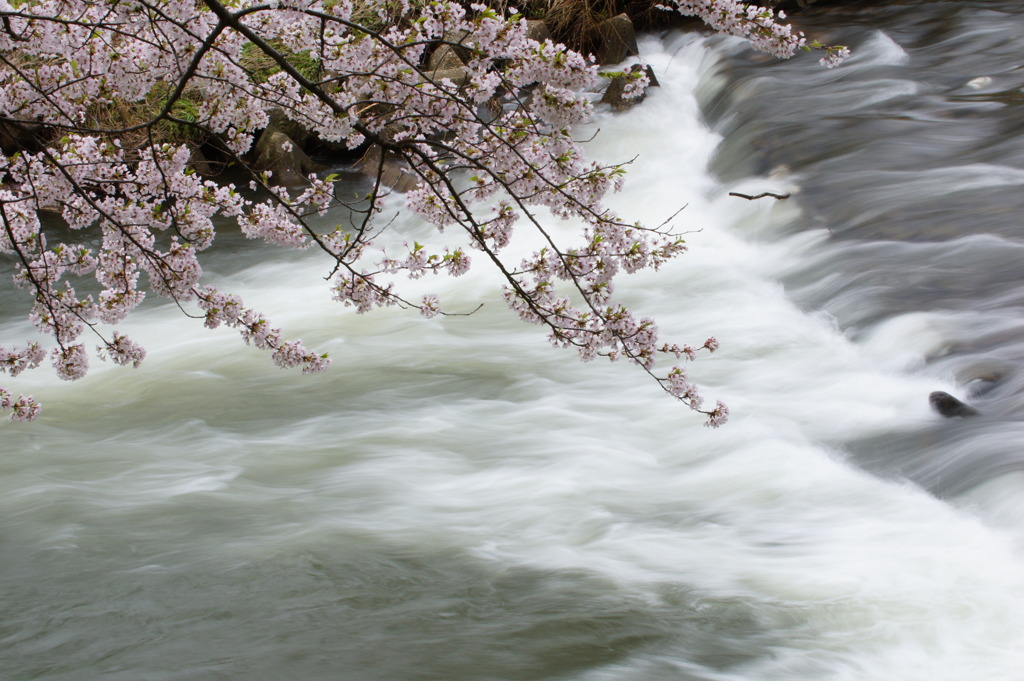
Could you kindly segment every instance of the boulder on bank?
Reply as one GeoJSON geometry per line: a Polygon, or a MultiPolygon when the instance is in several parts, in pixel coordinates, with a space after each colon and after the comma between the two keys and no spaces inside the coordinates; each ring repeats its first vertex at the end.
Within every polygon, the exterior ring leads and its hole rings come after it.
{"type": "Polygon", "coordinates": [[[269,121],[265,130],[282,132],[304,149],[306,149],[314,145],[317,140],[316,134],[312,132],[305,126],[289,118],[282,109],[275,107],[267,110],[269,121]]]}
{"type": "Polygon", "coordinates": [[[537,19],[533,20],[527,20],[527,25],[526,38],[535,40],[541,43],[552,38],[551,33],[545,21],[537,19]]]}
{"type": "Polygon", "coordinates": [[[465,65],[451,68],[434,70],[426,73],[430,80],[436,84],[441,84],[442,81],[446,79],[460,89],[465,87],[470,81],[470,71],[465,65]]]}
{"type": "Polygon", "coordinates": [[[596,34],[598,47],[596,58],[599,65],[608,65],[620,63],[631,56],[639,56],[639,51],[634,24],[627,14],[623,13],[597,24],[594,30],[596,34]]]}
{"type": "Polygon", "coordinates": [[[470,49],[462,45],[470,36],[469,31],[447,32],[436,49],[435,48],[428,61],[427,70],[434,71],[452,69],[464,66],[470,57],[470,49]]]}
{"type": "Polygon", "coordinates": [[[270,171],[272,184],[287,186],[297,186],[306,183],[308,174],[316,171],[316,165],[294,140],[282,132],[274,130],[266,130],[260,137],[255,148],[255,160],[252,166],[257,170],[270,171]]]}

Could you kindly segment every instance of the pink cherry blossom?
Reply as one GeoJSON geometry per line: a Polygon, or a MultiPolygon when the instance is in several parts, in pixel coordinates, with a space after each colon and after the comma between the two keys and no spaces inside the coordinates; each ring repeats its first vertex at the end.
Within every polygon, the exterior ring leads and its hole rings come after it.
{"type": "MultiPolygon", "coordinates": [[[[0,121],[15,130],[31,125],[44,146],[28,145],[0,158],[0,253],[15,265],[14,284],[25,292],[25,313],[40,335],[53,342],[0,347],[0,370],[14,377],[50,356],[58,377],[74,381],[88,372],[89,355],[82,337],[97,336],[96,354],[117,364],[139,366],[146,350],[111,327],[127,319],[150,294],[170,299],[208,327],[228,326],[282,367],[319,373],[330,359],[285,336],[264,315],[209,281],[200,261],[216,240],[218,220],[231,219],[249,239],[284,248],[318,248],[324,254],[334,299],[363,313],[387,305],[418,309],[426,318],[446,312],[435,295],[404,298],[400,280],[443,274],[458,277],[480,262],[497,268],[505,282],[505,300],[519,319],[544,326],[553,345],[574,349],[584,362],[601,357],[630,360],[674,397],[700,411],[701,395],[679,367],[655,374],[658,357],[694,359],[699,350],[715,351],[719,343],[710,338],[699,348],[662,341],[654,320],[638,316],[614,298],[619,274],[657,268],[687,250],[679,235],[625,221],[604,206],[604,197],[622,187],[624,167],[590,162],[572,128],[592,118],[593,104],[581,91],[596,85],[598,72],[590,59],[558,43],[531,39],[521,16],[440,0],[413,10],[406,0],[379,6],[388,28],[378,31],[354,23],[352,0],[232,0],[134,0],[130,3],[98,3],[81,0],[0,1],[0,121]],[[272,172],[251,172],[240,181],[257,193],[243,194],[232,182],[204,179],[190,167],[195,148],[158,141],[168,122],[206,135],[234,167],[245,173],[253,143],[275,109],[322,141],[353,149],[377,144],[383,174],[385,161],[400,164],[415,186],[403,196],[407,209],[437,229],[428,242],[385,253],[376,240],[393,226],[378,219],[391,191],[381,184],[348,203],[331,178],[310,175],[302,188],[277,186],[272,172]],[[466,60],[464,79],[434,79],[420,68],[429,53],[455,37],[466,60]],[[134,105],[153,108],[150,119],[120,128],[96,111],[134,105]],[[518,263],[506,257],[507,248],[521,229],[539,237],[543,247],[518,263]],[[280,69],[268,77],[251,72],[244,54],[259,50],[280,69]],[[580,224],[576,240],[553,236],[551,216],[580,224]],[[289,54],[316,60],[315,74],[296,70],[289,54]],[[326,228],[323,223],[341,207],[353,220],[326,228]],[[59,216],[67,229],[55,230],[41,213],[59,216]]],[[[744,37],[756,48],[785,57],[808,43],[770,10],[733,0],[669,0],[666,8],[699,17],[715,30],[744,37]]],[[[41,410],[36,400],[0,389],[0,407],[15,420],[32,420],[41,410]]],[[[705,413],[711,426],[723,423],[729,412],[721,403],[705,413]]],[[[649,83],[644,73],[629,84],[627,96],[638,97],[649,83]]],[[[824,49],[830,67],[847,54],[839,46],[824,49]]]]}

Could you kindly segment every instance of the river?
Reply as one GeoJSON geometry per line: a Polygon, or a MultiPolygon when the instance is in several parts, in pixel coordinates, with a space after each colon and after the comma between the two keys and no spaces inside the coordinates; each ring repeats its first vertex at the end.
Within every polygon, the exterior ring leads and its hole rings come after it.
{"type": "MultiPolygon", "coordinates": [[[[266,257],[230,243],[213,255],[211,277],[335,360],[329,373],[312,377],[278,370],[229,331],[208,332],[165,305],[144,308],[130,330],[150,351],[139,370],[100,366],[74,385],[37,370],[5,384],[43,400],[45,413],[36,424],[0,424],[0,656],[3,679],[53,681],[321,681],[1021,681],[1024,676],[1024,243],[1024,121],[1023,14],[1016,0],[853,3],[802,14],[804,28],[827,41],[848,43],[856,55],[839,69],[823,70],[810,55],[784,63],[761,59],[731,40],[672,33],[645,38],[641,49],[663,85],[629,114],[600,113],[592,153],[609,161],[636,157],[624,192],[611,201],[622,214],[656,225],[677,210],[691,251],[661,271],[633,276],[621,287],[623,298],[657,319],[666,338],[697,343],[714,334],[722,349],[691,366],[707,397],[729,403],[732,420],[715,431],[624,364],[580,364],[507,313],[489,273],[414,282],[458,311],[483,307],[476,315],[429,320],[395,309],[359,316],[329,300],[324,265],[307,252],[266,257]],[[981,410],[972,418],[944,419],[928,407],[932,390],[949,391],[981,410]],[[791,198],[749,201],[728,193],[791,193],[791,198]]],[[[27,330],[5,295],[0,337],[16,342],[27,330]]],[[[403,215],[395,225],[409,241],[429,232],[403,215]]]]}

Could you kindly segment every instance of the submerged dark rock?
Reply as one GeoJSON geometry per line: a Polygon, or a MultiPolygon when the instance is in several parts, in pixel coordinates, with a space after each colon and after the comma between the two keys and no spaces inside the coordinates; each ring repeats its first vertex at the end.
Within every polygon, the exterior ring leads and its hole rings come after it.
{"type": "Polygon", "coordinates": [[[944,391],[934,391],[929,396],[929,402],[933,409],[943,416],[948,418],[973,416],[981,413],[977,410],[944,391]]]}

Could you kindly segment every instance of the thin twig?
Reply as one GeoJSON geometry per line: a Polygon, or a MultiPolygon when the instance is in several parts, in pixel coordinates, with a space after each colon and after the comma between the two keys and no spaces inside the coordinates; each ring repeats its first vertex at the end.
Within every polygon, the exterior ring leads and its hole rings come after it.
{"type": "Polygon", "coordinates": [[[750,200],[755,200],[766,197],[771,197],[780,200],[791,198],[791,193],[779,194],[771,192],[763,192],[757,195],[749,195],[737,192],[730,192],[728,196],[733,196],[750,200]]]}

